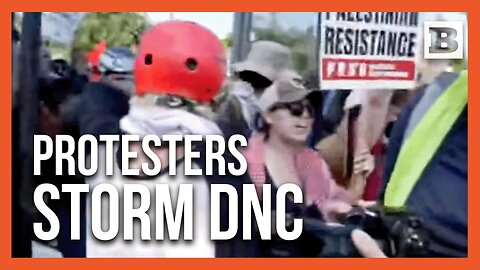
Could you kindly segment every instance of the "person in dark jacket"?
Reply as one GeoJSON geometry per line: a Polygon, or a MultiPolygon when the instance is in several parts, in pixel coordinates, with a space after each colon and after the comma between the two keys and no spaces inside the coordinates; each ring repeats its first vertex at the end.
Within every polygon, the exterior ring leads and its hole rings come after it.
{"type": "MultiPolygon", "coordinates": [[[[430,242],[427,257],[466,257],[468,253],[468,188],[468,94],[466,74],[443,73],[413,100],[402,112],[392,130],[387,152],[384,177],[386,189],[383,189],[380,196],[382,203],[389,204],[391,197],[396,195],[391,185],[397,169],[398,164],[401,160],[404,147],[415,133],[417,128],[423,124],[422,120],[438,107],[443,105],[441,112],[458,115],[449,127],[448,131],[421,174],[418,180],[405,200],[406,209],[422,219],[423,225],[430,234],[430,242]]],[[[385,256],[366,235],[358,230],[353,236],[353,240],[363,255],[367,257],[380,257],[385,256]]],[[[412,166],[422,166],[418,163],[412,161],[412,166]]],[[[439,118],[435,116],[436,125],[439,125],[439,118]]],[[[401,180],[408,182],[406,178],[401,180]]],[[[435,130],[438,136],[439,131],[435,130]]]]}
{"type": "Polygon", "coordinates": [[[119,120],[129,112],[129,100],[134,88],[133,83],[133,67],[134,55],[128,48],[118,47],[114,47],[109,49],[101,55],[99,68],[102,76],[99,82],[91,82],[86,85],[81,99],[77,105],[77,116],[80,134],[90,134],[97,137],[101,134],[108,135],[120,134],[119,120]]]}
{"type": "MultiPolygon", "coordinates": [[[[133,68],[133,54],[124,48],[114,48],[101,55],[102,77],[100,82],[87,83],[85,76],[77,75],[59,80],[69,80],[69,98],[57,106],[61,114],[62,132],[71,135],[77,140],[81,135],[88,134],[98,137],[102,134],[112,135],[121,133],[119,126],[119,119],[128,113],[131,88],[131,80],[133,68]]],[[[60,231],[58,247],[64,257],[86,257],[87,253],[86,248],[86,196],[81,196],[81,240],[74,241],[70,239],[71,216],[70,211],[70,198],[63,196],[67,199],[55,202],[53,208],[60,220],[60,231]]],[[[78,173],[72,177],[65,176],[58,179],[58,183],[70,182],[85,183],[85,178],[78,173]]],[[[60,91],[59,96],[66,95],[60,91]]]]}
{"type": "MultiPolygon", "coordinates": [[[[79,135],[76,129],[71,126],[68,120],[73,100],[78,96],[77,92],[81,85],[76,85],[79,83],[73,75],[60,78],[47,77],[40,80],[40,124],[37,134],[44,134],[49,135],[55,143],[55,136],[63,134],[70,135],[77,141],[79,135]]],[[[58,236],[56,248],[61,252],[63,257],[85,257],[85,241],[74,241],[70,239],[70,225],[71,219],[70,210],[71,208],[69,196],[61,196],[60,200],[52,200],[48,203],[52,209],[60,219],[61,225],[60,232],[58,236]]],[[[40,175],[35,176],[35,184],[38,185],[45,183],[49,183],[56,186],[60,189],[61,185],[67,183],[76,183],[80,184],[84,183],[84,179],[80,174],[74,175],[56,175],[55,168],[56,170],[55,157],[44,162],[40,175]]],[[[81,223],[81,234],[84,235],[86,231],[85,224],[81,223]]],[[[45,220],[39,215],[34,217],[37,222],[41,222],[45,220]]],[[[85,212],[82,207],[81,215],[81,219],[85,219],[85,212]]]]}
{"type": "Polygon", "coordinates": [[[129,107],[129,96],[113,86],[100,82],[87,84],[77,108],[78,121],[80,132],[80,134],[91,134],[98,138],[101,135],[113,135],[120,134],[119,121],[122,117],[128,113],[129,107]]]}

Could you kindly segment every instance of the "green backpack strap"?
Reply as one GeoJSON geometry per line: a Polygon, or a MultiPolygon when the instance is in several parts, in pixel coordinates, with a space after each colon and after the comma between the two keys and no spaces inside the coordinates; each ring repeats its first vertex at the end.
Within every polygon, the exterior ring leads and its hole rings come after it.
{"type": "Polygon", "coordinates": [[[457,80],[452,83],[449,87],[435,102],[413,130],[412,134],[408,137],[402,146],[385,193],[384,202],[385,209],[403,209],[410,194],[423,173],[425,169],[460,115],[468,102],[468,75],[467,71],[463,71],[457,80]]]}

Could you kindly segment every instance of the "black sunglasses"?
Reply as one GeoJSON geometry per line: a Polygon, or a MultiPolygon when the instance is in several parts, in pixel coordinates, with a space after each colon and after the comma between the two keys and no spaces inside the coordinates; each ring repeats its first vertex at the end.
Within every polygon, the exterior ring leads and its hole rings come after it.
{"type": "Polygon", "coordinates": [[[313,117],[314,113],[314,109],[310,102],[304,102],[298,101],[300,102],[284,103],[280,103],[272,107],[271,110],[272,111],[279,109],[285,109],[289,110],[290,114],[293,116],[298,117],[302,116],[305,110],[306,110],[310,117],[313,117]]]}

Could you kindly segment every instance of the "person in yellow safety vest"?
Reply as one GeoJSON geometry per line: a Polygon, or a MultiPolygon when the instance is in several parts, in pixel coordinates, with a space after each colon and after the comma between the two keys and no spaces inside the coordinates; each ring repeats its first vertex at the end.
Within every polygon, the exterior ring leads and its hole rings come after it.
{"type": "MultiPolygon", "coordinates": [[[[430,242],[427,253],[427,257],[466,257],[468,253],[467,223],[468,217],[467,207],[468,165],[468,77],[467,70],[460,73],[442,73],[408,106],[403,111],[393,130],[387,151],[385,176],[386,184],[380,198],[385,210],[392,209],[401,210],[421,218],[423,227],[428,231],[430,242]]],[[[366,257],[384,257],[385,255],[376,244],[371,237],[362,231],[357,230],[352,233],[352,240],[361,254],[366,257]]]]}

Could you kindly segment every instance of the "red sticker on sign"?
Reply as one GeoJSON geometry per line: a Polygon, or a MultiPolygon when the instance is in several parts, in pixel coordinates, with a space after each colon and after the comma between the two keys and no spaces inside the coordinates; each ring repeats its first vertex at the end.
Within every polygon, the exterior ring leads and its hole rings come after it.
{"type": "Polygon", "coordinates": [[[322,75],[323,80],[413,80],[415,76],[415,61],[397,60],[382,60],[342,59],[324,58],[322,61],[322,75]]]}

